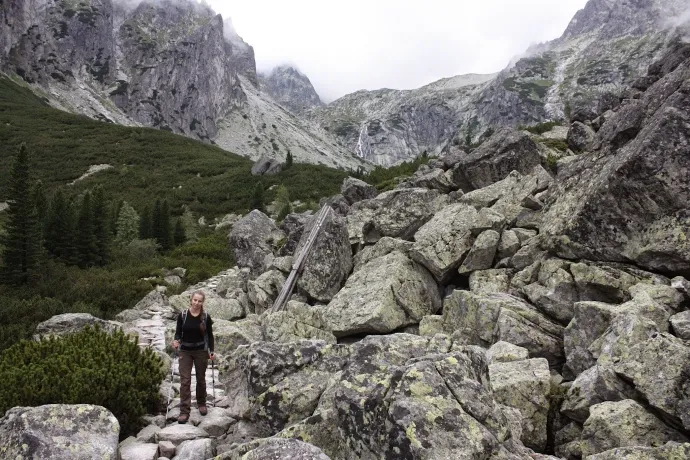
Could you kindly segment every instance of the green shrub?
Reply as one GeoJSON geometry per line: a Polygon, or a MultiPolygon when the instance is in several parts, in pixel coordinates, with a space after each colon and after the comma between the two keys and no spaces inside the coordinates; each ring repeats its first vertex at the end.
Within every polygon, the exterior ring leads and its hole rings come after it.
{"type": "Polygon", "coordinates": [[[564,152],[568,151],[568,144],[566,140],[560,139],[544,139],[539,141],[548,147],[564,152]]]}
{"type": "Polygon", "coordinates": [[[557,126],[561,126],[563,122],[557,121],[550,121],[548,122],[540,123],[535,125],[524,127],[523,129],[534,134],[540,135],[551,130],[552,129],[557,126]]]}
{"type": "Polygon", "coordinates": [[[142,350],[132,338],[119,331],[111,334],[98,329],[87,328],[80,332],[62,337],[45,339],[38,341],[22,341],[3,352],[0,357],[0,414],[15,406],[37,406],[47,404],[93,404],[105,407],[117,417],[121,427],[121,438],[133,433],[140,428],[140,420],[143,415],[156,410],[160,384],[166,374],[162,359],[148,348],[142,350]]]}

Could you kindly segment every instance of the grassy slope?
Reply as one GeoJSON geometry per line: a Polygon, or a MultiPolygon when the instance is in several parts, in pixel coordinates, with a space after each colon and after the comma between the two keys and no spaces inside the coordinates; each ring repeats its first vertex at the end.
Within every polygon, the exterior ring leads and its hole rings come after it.
{"type": "MultiPolygon", "coordinates": [[[[195,213],[209,217],[248,210],[251,194],[258,178],[250,175],[251,161],[213,146],[167,132],[148,128],[131,128],[100,122],[51,108],[26,88],[22,87],[5,77],[0,77],[0,202],[6,197],[6,188],[12,160],[22,142],[26,142],[32,157],[33,175],[45,183],[47,190],[66,184],[79,177],[92,165],[105,163],[115,166],[77,183],[73,188],[76,193],[101,183],[110,197],[125,199],[141,210],[147,204],[152,204],[156,198],[169,198],[173,212],[187,203],[195,213]]],[[[275,176],[261,178],[265,188],[282,183],[289,189],[291,198],[306,201],[337,193],[347,173],[322,166],[295,164],[292,168],[275,176]]]]}

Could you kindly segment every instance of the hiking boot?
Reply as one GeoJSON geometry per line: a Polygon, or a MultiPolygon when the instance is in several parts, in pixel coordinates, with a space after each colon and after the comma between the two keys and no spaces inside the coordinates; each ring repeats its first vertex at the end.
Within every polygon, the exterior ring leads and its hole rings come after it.
{"type": "Polygon", "coordinates": [[[186,424],[189,419],[189,415],[187,414],[181,414],[178,418],[178,423],[181,424],[186,424]]]}
{"type": "Polygon", "coordinates": [[[203,416],[207,415],[208,411],[206,405],[202,405],[204,404],[198,406],[198,409],[201,415],[203,416]]]}

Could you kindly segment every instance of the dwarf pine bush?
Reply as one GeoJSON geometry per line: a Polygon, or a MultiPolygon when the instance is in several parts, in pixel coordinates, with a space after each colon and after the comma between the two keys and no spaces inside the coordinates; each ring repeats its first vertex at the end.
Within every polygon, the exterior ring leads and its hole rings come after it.
{"type": "Polygon", "coordinates": [[[139,428],[140,417],[156,409],[159,387],[165,375],[162,359],[150,349],[141,349],[132,338],[120,330],[113,333],[108,333],[98,328],[87,328],[77,333],[58,338],[49,338],[38,341],[22,341],[0,353],[0,414],[15,406],[38,406],[46,404],[93,404],[105,407],[116,416],[121,426],[121,435],[133,433],[139,428]]]}

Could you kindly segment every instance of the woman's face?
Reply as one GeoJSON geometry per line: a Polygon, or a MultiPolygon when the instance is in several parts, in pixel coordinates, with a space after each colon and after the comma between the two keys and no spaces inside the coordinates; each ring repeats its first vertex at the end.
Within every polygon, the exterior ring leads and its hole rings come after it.
{"type": "Polygon", "coordinates": [[[203,307],[204,299],[203,295],[198,294],[194,294],[191,300],[191,305],[195,310],[199,309],[203,307]]]}

